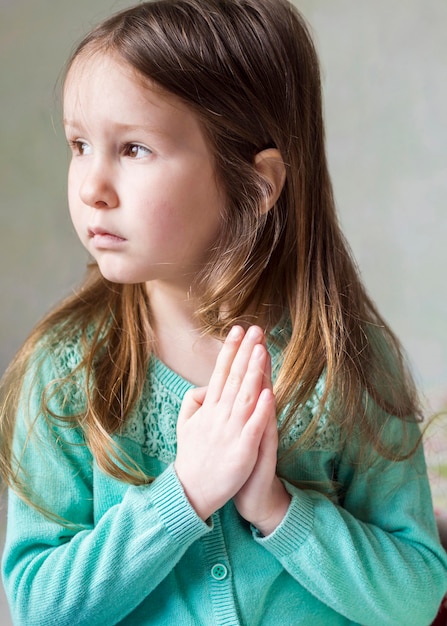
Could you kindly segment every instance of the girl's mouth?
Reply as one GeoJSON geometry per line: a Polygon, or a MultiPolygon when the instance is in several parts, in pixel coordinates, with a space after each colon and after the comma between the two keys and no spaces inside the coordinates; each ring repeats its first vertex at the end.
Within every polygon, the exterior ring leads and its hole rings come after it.
{"type": "Polygon", "coordinates": [[[115,247],[121,244],[126,241],[125,239],[120,236],[116,234],[101,228],[88,228],[88,234],[89,238],[93,243],[96,248],[106,248],[115,247]]]}

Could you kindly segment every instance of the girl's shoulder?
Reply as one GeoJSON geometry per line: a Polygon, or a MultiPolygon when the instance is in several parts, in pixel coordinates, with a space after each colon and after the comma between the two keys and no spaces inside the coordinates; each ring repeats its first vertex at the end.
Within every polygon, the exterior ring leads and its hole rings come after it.
{"type": "Polygon", "coordinates": [[[84,367],[89,350],[89,341],[93,334],[93,329],[85,329],[74,327],[61,327],[53,327],[38,339],[30,355],[24,375],[22,392],[27,391],[33,395],[42,395],[42,397],[48,397],[56,412],[59,412],[61,407],[69,408],[70,412],[81,410],[84,400],[85,371],[84,367]]]}
{"type": "Polygon", "coordinates": [[[64,378],[80,368],[89,352],[89,345],[95,333],[95,328],[91,325],[85,328],[71,325],[58,325],[45,333],[37,342],[31,358],[31,362],[38,363],[42,361],[47,361],[51,362],[54,372],[59,378],[64,378]]]}

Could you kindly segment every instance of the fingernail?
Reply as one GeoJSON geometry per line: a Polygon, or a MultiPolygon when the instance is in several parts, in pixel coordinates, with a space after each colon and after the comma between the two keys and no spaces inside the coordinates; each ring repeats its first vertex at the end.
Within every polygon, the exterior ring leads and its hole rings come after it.
{"type": "Polygon", "coordinates": [[[262,335],[262,330],[257,326],[252,326],[248,329],[247,334],[248,336],[252,338],[259,337],[262,335]]]}
{"type": "Polygon", "coordinates": [[[261,391],[260,398],[263,402],[270,402],[273,397],[274,400],[274,396],[273,393],[270,389],[266,388],[261,391]]]}
{"type": "Polygon", "coordinates": [[[228,334],[228,338],[231,339],[239,339],[242,335],[243,329],[239,326],[233,326],[229,332],[228,334]]]}
{"type": "Polygon", "coordinates": [[[252,358],[257,359],[263,358],[265,353],[264,350],[264,349],[260,344],[256,344],[253,349],[252,354],[252,358]]]}

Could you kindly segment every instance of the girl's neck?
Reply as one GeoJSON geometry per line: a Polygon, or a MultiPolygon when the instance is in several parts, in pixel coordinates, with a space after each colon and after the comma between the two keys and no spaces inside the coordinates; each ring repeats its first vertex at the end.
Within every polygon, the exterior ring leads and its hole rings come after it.
{"type": "Polygon", "coordinates": [[[195,300],[183,291],[154,282],[147,284],[151,311],[151,324],[155,339],[154,351],[156,356],[175,372],[198,387],[207,385],[222,343],[213,337],[203,336],[195,318],[197,304],[195,300]]]}

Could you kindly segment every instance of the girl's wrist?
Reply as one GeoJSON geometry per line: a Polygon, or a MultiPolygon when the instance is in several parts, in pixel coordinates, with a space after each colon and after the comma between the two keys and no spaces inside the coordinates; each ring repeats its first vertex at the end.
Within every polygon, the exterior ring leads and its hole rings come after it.
{"type": "Polygon", "coordinates": [[[182,471],[178,469],[177,463],[174,463],[174,469],[187,499],[192,507],[200,518],[205,521],[211,516],[214,511],[211,510],[210,507],[206,507],[203,502],[199,499],[197,497],[193,490],[188,487],[188,483],[185,479],[182,471]]]}
{"type": "Polygon", "coordinates": [[[267,516],[257,520],[250,520],[251,524],[264,536],[267,536],[274,532],[281,523],[286,515],[290,505],[291,497],[278,477],[275,477],[272,498],[270,506],[270,512],[267,516]]]}

